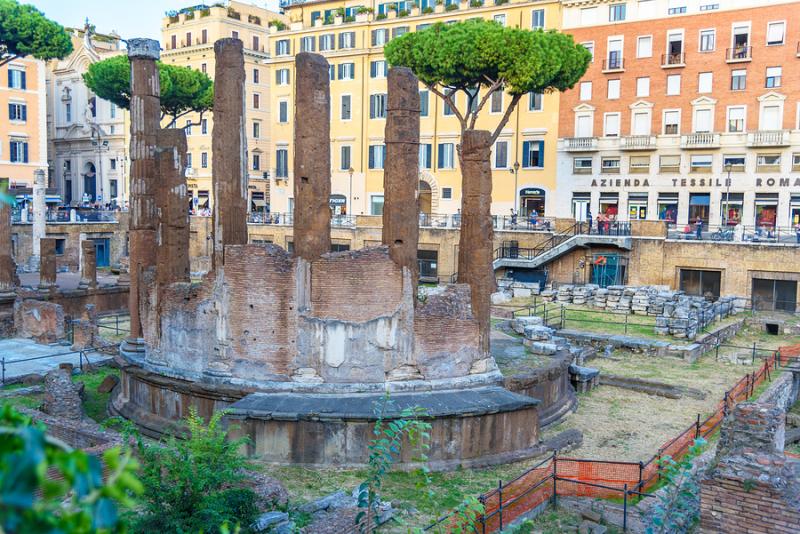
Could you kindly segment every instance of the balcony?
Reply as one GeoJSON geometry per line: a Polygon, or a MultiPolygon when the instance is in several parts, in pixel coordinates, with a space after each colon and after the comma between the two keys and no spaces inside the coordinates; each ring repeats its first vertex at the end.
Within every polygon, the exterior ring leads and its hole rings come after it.
{"type": "Polygon", "coordinates": [[[625,136],[620,138],[620,150],[632,151],[643,150],[654,150],[656,147],[656,137],[651,135],[635,135],[631,136],[625,136]]]}
{"type": "Polygon", "coordinates": [[[738,46],[733,48],[728,48],[726,51],[726,63],[733,63],[750,62],[752,59],[752,46],[738,46]]]}
{"type": "Polygon", "coordinates": [[[597,137],[573,137],[571,138],[564,138],[564,146],[566,151],[575,152],[584,152],[597,151],[597,137]]]}
{"type": "Polygon", "coordinates": [[[661,58],[662,68],[666,69],[673,68],[678,68],[685,67],[685,52],[677,52],[679,53],[662,54],[661,58]]]}
{"type": "Polygon", "coordinates": [[[789,130],[763,130],[750,133],[747,136],[747,146],[752,147],[782,147],[790,145],[789,134],[789,130]]]}
{"type": "Polygon", "coordinates": [[[686,149],[698,149],[719,148],[720,144],[720,137],[718,133],[703,132],[701,133],[694,133],[681,136],[681,148],[686,149]]]}
{"type": "Polygon", "coordinates": [[[602,68],[602,72],[605,73],[624,72],[624,62],[622,57],[610,57],[603,60],[602,68]]]}

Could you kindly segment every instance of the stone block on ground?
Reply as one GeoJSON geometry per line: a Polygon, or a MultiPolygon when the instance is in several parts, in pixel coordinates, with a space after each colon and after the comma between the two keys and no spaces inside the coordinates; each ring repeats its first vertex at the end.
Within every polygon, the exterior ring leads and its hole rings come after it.
{"type": "Polygon", "coordinates": [[[288,513],[277,511],[271,511],[260,515],[256,520],[252,526],[252,529],[257,532],[263,532],[276,526],[281,523],[288,521],[289,517],[288,513]]]}
{"type": "Polygon", "coordinates": [[[542,325],[529,325],[524,327],[524,336],[528,339],[534,341],[545,341],[550,340],[553,334],[553,329],[542,325]]]}
{"type": "Polygon", "coordinates": [[[102,393],[110,393],[113,389],[119,382],[119,378],[114,375],[107,375],[103,380],[97,387],[97,392],[102,393]]]}

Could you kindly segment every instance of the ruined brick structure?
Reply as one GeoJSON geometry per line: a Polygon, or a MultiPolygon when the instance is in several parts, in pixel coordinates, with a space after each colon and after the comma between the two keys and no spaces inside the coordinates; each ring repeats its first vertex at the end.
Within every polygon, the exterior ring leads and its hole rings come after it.
{"type": "Polygon", "coordinates": [[[56,240],[53,238],[42,238],[40,241],[40,275],[39,290],[44,293],[54,292],[57,287],[56,250],[56,240]]]}
{"type": "MultiPolygon", "coordinates": [[[[226,407],[241,433],[251,437],[251,450],[265,460],[282,463],[363,465],[367,460],[375,407],[389,390],[395,405],[385,409],[390,419],[409,405],[428,409],[434,426],[431,462],[437,468],[494,463],[530,456],[538,441],[536,400],[504,390],[495,362],[482,347],[482,333],[468,284],[454,284],[418,303],[416,289],[416,207],[414,202],[419,110],[416,79],[407,72],[390,72],[389,100],[394,119],[387,122],[386,140],[395,144],[390,155],[400,160],[388,172],[400,181],[386,190],[390,222],[384,245],[339,253],[330,253],[329,71],[327,61],[319,55],[302,53],[296,58],[295,255],[273,244],[246,244],[232,228],[245,222],[234,217],[242,192],[233,187],[217,198],[218,211],[214,229],[215,259],[212,270],[196,283],[162,274],[172,267],[163,262],[141,271],[138,300],[145,351],[121,349],[121,384],[112,402],[112,410],[137,422],[145,431],[156,435],[195,406],[204,417],[226,407]]],[[[238,131],[241,113],[218,113],[215,107],[214,169],[234,169],[243,141],[229,132],[238,131]]],[[[240,64],[242,50],[225,40],[214,49],[229,65],[240,64]]],[[[180,225],[164,224],[165,209],[161,210],[159,243],[171,243],[168,233],[185,231],[180,225]]],[[[217,89],[215,94],[226,93],[229,109],[243,107],[242,92],[217,89]]],[[[166,165],[164,147],[159,147],[161,168],[176,180],[183,175],[166,165]]],[[[232,185],[235,175],[214,176],[232,185]]]]}
{"type": "Polygon", "coordinates": [[[96,289],[97,285],[96,252],[95,243],[91,240],[85,240],[81,242],[81,278],[79,286],[80,289],[96,289]]]}
{"type": "Polygon", "coordinates": [[[185,177],[185,165],[187,150],[186,133],[181,129],[163,129],[158,134],[157,166],[160,180],[157,198],[157,207],[159,215],[157,229],[157,257],[159,284],[164,285],[175,282],[188,282],[190,278],[189,271],[189,258],[187,253],[189,244],[189,214],[187,209],[189,198],[185,177]]]}
{"type": "MultiPolygon", "coordinates": [[[[16,271],[16,265],[13,258],[12,249],[11,212],[10,206],[4,202],[0,202],[0,297],[12,295],[19,282],[16,271]]],[[[3,183],[8,186],[8,178],[0,178],[0,189],[3,189],[3,183]]]]}
{"type": "Polygon", "coordinates": [[[783,452],[785,428],[785,411],[774,404],[760,403],[742,403],[737,405],[723,423],[715,463],[701,482],[701,516],[700,531],[704,533],[796,533],[800,524],[800,461],[787,457],[783,452]]]}

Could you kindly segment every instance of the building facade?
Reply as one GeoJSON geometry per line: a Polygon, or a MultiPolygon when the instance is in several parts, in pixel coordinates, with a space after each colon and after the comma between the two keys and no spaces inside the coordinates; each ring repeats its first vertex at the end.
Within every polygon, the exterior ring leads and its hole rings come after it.
{"type": "Polygon", "coordinates": [[[800,224],[800,101],[800,3],[775,1],[768,6],[747,0],[719,3],[708,0],[648,0],[635,2],[563,0],[563,29],[593,52],[594,59],[582,80],[571,90],[561,94],[559,126],[557,215],[581,219],[602,214],[613,220],[663,220],[674,223],[678,232],[694,232],[699,219],[706,229],[721,225],[725,232],[739,225],[757,235],[800,224]]]}
{"type": "MultiPolygon", "coordinates": [[[[290,22],[287,29],[271,28],[269,67],[273,85],[270,98],[272,155],[271,174],[275,181],[271,193],[272,212],[291,212],[293,208],[293,146],[294,54],[311,50],[325,56],[331,67],[331,147],[332,185],[331,208],[335,213],[375,215],[382,213],[387,64],[383,55],[383,46],[392,39],[408,32],[421,30],[437,22],[445,23],[480,18],[527,29],[560,27],[559,3],[552,1],[456,1],[389,2],[354,0],[324,0],[286,3],[284,10],[290,22]]],[[[553,196],[556,186],[556,150],[558,118],[558,96],[554,94],[525,96],[500,135],[493,151],[493,213],[506,216],[514,206],[524,214],[535,209],[540,215],[549,214],[555,206],[553,196]]],[[[421,103],[421,133],[419,187],[420,211],[429,214],[456,214],[461,207],[461,176],[456,148],[460,135],[459,121],[439,98],[420,85],[421,103]]],[[[476,128],[494,130],[510,101],[509,96],[498,93],[479,118],[476,128]]],[[[458,94],[457,106],[466,106],[466,97],[458,94]]]]}
{"type": "MultiPolygon", "coordinates": [[[[268,24],[274,20],[285,20],[282,15],[248,4],[232,1],[222,5],[207,6],[201,5],[169,14],[162,20],[162,45],[161,62],[194,68],[203,72],[213,79],[215,67],[214,42],[222,38],[237,38],[243,40],[246,77],[246,121],[248,156],[250,208],[257,210],[266,206],[270,199],[271,142],[269,133],[271,116],[271,109],[269,104],[270,80],[267,63],[269,57],[268,38],[268,24]]],[[[213,126],[213,113],[191,113],[180,118],[175,126],[185,127],[188,141],[187,182],[193,198],[193,210],[198,213],[210,213],[212,190],[211,182],[212,172],[211,137],[213,126]]]]}
{"type": "Polygon", "coordinates": [[[83,82],[82,76],[92,64],[122,53],[119,36],[113,33],[109,35],[97,34],[88,22],[83,29],[70,29],[74,50],[68,57],[49,62],[47,70],[48,130],[51,182],[58,190],[65,205],[101,204],[124,206],[128,196],[128,156],[129,112],[110,102],[96,97],[83,82]]]}
{"type": "Polygon", "coordinates": [[[47,172],[48,167],[46,117],[45,63],[30,57],[12,59],[0,67],[0,177],[8,177],[10,181],[10,188],[23,195],[30,194],[34,181],[35,171],[47,172]]]}

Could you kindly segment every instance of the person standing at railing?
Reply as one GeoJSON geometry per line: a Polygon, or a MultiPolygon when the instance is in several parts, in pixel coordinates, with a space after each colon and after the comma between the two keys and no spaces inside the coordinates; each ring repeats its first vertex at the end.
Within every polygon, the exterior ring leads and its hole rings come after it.
{"type": "Polygon", "coordinates": [[[702,239],[702,235],[703,223],[702,219],[698,216],[695,223],[695,231],[696,239],[698,240],[702,239]]]}
{"type": "Polygon", "coordinates": [[[531,226],[535,229],[538,223],[538,213],[534,208],[529,214],[529,222],[531,226]]]}
{"type": "Polygon", "coordinates": [[[800,223],[799,223],[794,226],[796,237],[796,243],[799,244],[800,244],[800,223]]]}
{"type": "Polygon", "coordinates": [[[592,215],[591,210],[587,209],[587,216],[586,220],[588,225],[588,229],[587,233],[591,235],[592,229],[592,215]]]}
{"type": "Polygon", "coordinates": [[[510,217],[511,229],[516,229],[517,223],[517,214],[514,208],[511,208],[510,213],[510,217]]]}

